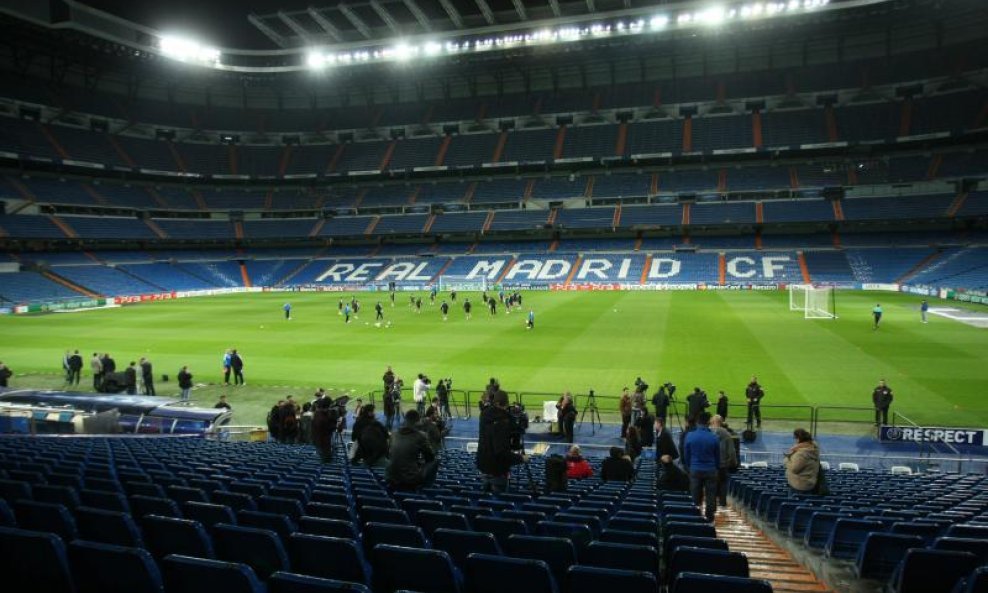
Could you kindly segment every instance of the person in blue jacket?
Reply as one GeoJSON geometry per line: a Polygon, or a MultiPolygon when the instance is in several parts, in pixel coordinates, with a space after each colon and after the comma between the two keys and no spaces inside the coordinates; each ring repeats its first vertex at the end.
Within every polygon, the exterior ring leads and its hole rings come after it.
{"type": "Polygon", "coordinates": [[[706,520],[713,522],[715,517],[717,505],[717,478],[720,465],[720,446],[718,437],[708,428],[711,416],[708,412],[698,413],[696,429],[690,432],[686,437],[683,452],[683,461],[690,478],[690,488],[694,503],[698,508],[703,500],[706,520]]]}

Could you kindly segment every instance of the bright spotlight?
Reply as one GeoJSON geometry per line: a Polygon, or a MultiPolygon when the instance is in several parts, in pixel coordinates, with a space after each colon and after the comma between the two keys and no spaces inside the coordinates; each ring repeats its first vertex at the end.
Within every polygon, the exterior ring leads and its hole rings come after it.
{"type": "Polygon", "coordinates": [[[327,64],[326,56],[322,52],[316,51],[310,51],[306,57],[306,63],[309,68],[316,70],[323,69],[327,64]]]}
{"type": "Polygon", "coordinates": [[[435,42],[428,42],[424,44],[423,50],[425,55],[432,57],[440,54],[443,48],[442,44],[435,42]]]}
{"type": "Polygon", "coordinates": [[[216,48],[203,45],[193,40],[179,36],[165,35],[160,38],[159,45],[161,51],[163,55],[181,61],[191,61],[214,64],[219,62],[221,56],[220,51],[216,48]]]}
{"type": "Polygon", "coordinates": [[[668,24],[669,20],[668,16],[664,15],[657,15],[659,16],[652,17],[649,22],[649,25],[652,30],[660,30],[665,28],[668,24]]]}
{"type": "Polygon", "coordinates": [[[395,60],[403,62],[412,59],[418,52],[418,48],[405,43],[399,43],[392,48],[392,53],[395,60]]]}
{"type": "Polygon", "coordinates": [[[707,8],[697,14],[696,20],[708,26],[716,26],[722,24],[727,18],[726,9],[722,6],[713,6],[708,8],[707,8]]]}

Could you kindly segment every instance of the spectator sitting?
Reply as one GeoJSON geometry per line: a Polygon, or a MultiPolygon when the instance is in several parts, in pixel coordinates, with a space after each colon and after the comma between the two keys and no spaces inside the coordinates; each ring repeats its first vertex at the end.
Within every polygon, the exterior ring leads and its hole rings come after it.
{"type": "Polygon", "coordinates": [[[362,460],[367,466],[383,466],[387,463],[389,447],[389,435],[382,423],[375,418],[375,404],[367,404],[361,407],[361,413],[354,424],[352,432],[353,439],[356,443],[356,451],[353,459],[355,463],[362,460]]]}
{"type": "Polygon", "coordinates": [[[630,481],[634,475],[634,467],[629,457],[625,455],[621,448],[617,447],[610,447],[610,456],[602,462],[601,471],[601,479],[605,481],[630,481]]]}
{"type": "Polygon", "coordinates": [[[588,478],[593,475],[593,471],[588,461],[581,456],[581,450],[579,446],[573,445],[566,456],[567,474],[568,479],[579,479],[588,478]]]}
{"type": "Polygon", "coordinates": [[[642,449],[642,444],[639,427],[633,425],[628,428],[625,451],[631,460],[633,461],[641,455],[642,449]]]}
{"type": "Polygon", "coordinates": [[[421,418],[417,410],[412,409],[405,414],[405,423],[392,437],[390,451],[390,460],[385,473],[389,487],[400,490],[413,490],[433,484],[438,471],[439,463],[426,435],[416,428],[421,418]]]}
{"type": "Polygon", "coordinates": [[[673,458],[669,455],[662,455],[660,458],[661,471],[658,478],[657,490],[683,492],[689,490],[689,478],[674,462],[673,458]]]}
{"type": "Polygon", "coordinates": [[[820,469],[820,451],[809,432],[800,428],[794,431],[794,436],[796,443],[785,455],[784,465],[786,469],[786,478],[791,488],[802,493],[812,493],[816,490],[820,469]]]}

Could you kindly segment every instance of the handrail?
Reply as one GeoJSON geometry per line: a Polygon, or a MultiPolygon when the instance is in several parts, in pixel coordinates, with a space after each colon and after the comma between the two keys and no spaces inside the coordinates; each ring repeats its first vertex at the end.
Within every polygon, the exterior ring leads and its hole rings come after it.
{"type": "MultiPolygon", "coordinates": [[[[874,412],[874,407],[852,406],[816,406],[814,409],[815,416],[813,422],[811,433],[815,436],[817,435],[820,422],[822,422],[821,417],[821,411],[826,410],[839,411],[837,410],[864,412],[874,412]]],[[[874,420],[853,420],[842,419],[838,420],[827,420],[831,422],[858,423],[859,424],[872,424],[874,420]]]]}
{"type": "MultiPolygon", "coordinates": [[[[919,441],[921,455],[923,450],[928,448],[928,458],[932,459],[932,455],[936,450],[935,445],[938,443],[945,445],[954,456],[959,468],[961,467],[962,457],[962,452],[952,445],[941,439],[928,441],[925,438],[919,441]]],[[[892,416],[892,426],[896,426],[896,419],[901,418],[910,426],[918,429],[923,427],[903,414],[896,411],[892,416]]]]}

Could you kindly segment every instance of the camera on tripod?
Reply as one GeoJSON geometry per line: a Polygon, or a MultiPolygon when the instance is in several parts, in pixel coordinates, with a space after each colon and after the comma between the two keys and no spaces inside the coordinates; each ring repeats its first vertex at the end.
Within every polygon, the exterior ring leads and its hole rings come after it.
{"type": "Polygon", "coordinates": [[[670,382],[667,382],[662,385],[665,389],[670,401],[674,401],[674,396],[677,389],[676,385],[670,382]]]}
{"type": "Polygon", "coordinates": [[[643,381],[640,376],[636,378],[634,383],[636,388],[636,392],[641,393],[645,393],[648,389],[649,385],[643,381]]]}

